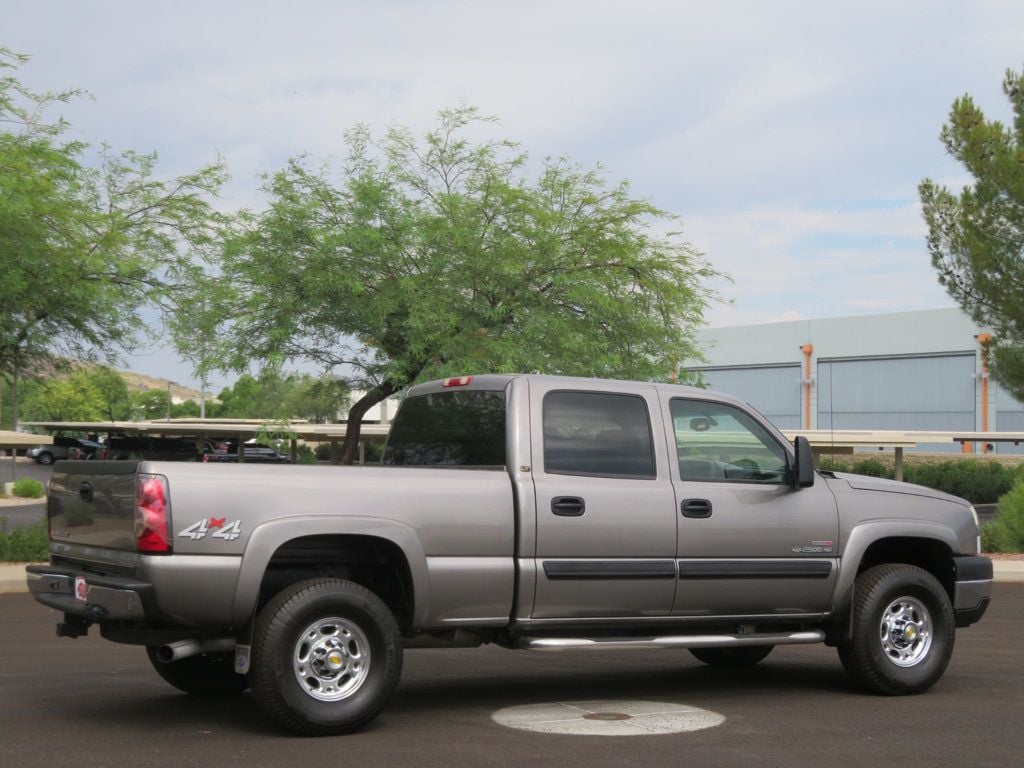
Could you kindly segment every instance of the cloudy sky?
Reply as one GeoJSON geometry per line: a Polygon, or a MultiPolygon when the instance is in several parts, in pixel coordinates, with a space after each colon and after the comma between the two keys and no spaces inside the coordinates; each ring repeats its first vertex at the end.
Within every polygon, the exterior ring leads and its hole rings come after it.
{"type": "MultiPolygon", "coordinates": [[[[165,174],[184,172],[222,155],[233,175],[222,206],[259,206],[257,173],[278,169],[290,155],[342,156],[342,131],[360,121],[381,129],[393,123],[427,131],[439,109],[467,102],[500,119],[501,135],[518,140],[532,156],[567,155],[584,165],[603,164],[612,179],[629,178],[636,193],[681,216],[685,237],[733,279],[719,288],[732,302],[709,311],[712,326],[952,306],[929,267],[916,189],[926,175],[957,187],[969,181],[937,140],[953,99],[969,91],[991,118],[1010,116],[1000,85],[1005,69],[1024,66],[1024,2],[999,2],[733,2],[395,1],[277,2],[73,3],[0,1],[0,44],[33,57],[19,76],[35,88],[83,87],[96,97],[63,109],[82,139],[143,151],[158,150],[165,174]]],[[[160,346],[127,361],[134,370],[189,382],[191,370],[160,346]]]]}

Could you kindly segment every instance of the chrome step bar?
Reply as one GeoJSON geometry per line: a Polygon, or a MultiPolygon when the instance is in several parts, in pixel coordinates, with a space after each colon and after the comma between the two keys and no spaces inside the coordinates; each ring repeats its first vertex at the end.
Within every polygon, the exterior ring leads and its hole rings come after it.
{"type": "Polygon", "coordinates": [[[689,635],[630,638],[526,637],[519,638],[516,644],[518,648],[536,651],[590,650],[623,650],[713,648],[766,645],[806,644],[819,643],[825,641],[825,633],[820,629],[786,633],[756,633],[737,635],[689,635]]]}

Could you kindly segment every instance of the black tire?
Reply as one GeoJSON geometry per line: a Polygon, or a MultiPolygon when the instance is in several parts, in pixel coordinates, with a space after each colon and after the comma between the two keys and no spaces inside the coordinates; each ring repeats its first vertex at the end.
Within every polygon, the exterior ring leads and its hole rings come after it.
{"type": "Polygon", "coordinates": [[[935,577],[919,567],[903,564],[887,564],[873,567],[858,576],[855,585],[851,638],[838,646],[839,657],[848,676],[860,688],[883,695],[906,695],[924,692],[942,676],[951,657],[955,639],[955,618],[949,596],[935,577]]]}
{"type": "Polygon", "coordinates": [[[51,465],[54,460],[52,453],[48,452],[41,452],[37,457],[37,462],[42,465],[51,465]]]}
{"type": "Polygon", "coordinates": [[[744,668],[753,666],[765,658],[773,649],[774,645],[759,645],[716,648],[696,648],[690,649],[690,653],[700,661],[711,666],[721,668],[744,668]]]}
{"type": "Polygon", "coordinates": [[[279,593],[260,611],[255,625],[251,679],[254,696],[263,710],[274,720],[289,730],[306,735],[331,735],[349,732],[365,725],[378,715],[396,688],[402,668],[402,645],[398,625],[390,610],[377,595],[357,583],[331,578],[316,578],[297,583],[279,593]],[[327,663],[339,664],[341,668],[332,672],[327,663]]]}
{"type": "Polygon", "coordinates": [[[158,658],[156,646],[147,646],[146,651],[152,665],[161,678],[177,689],[194,696],[209,698],[240,694],[249,688],[249,681],[247,676],[234,673],[234,653],[222,652],[200,654],[175,661],[165,663],[158,658]]]}

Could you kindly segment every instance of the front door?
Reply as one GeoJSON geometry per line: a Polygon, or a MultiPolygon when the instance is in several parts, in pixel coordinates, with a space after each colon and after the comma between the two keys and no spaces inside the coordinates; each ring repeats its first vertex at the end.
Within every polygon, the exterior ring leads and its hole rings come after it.
{"type": "Polygon", "coordinates": [[[537,515],[537,584],[533,618],[637,617],[668,616],[676,585],[676,526],[673,491],[668,470],[660,407],[654,388],[637,395],[635,385],[628,391],[616,392],[613,385],[580,383],[579,387],[530,381],[533,470],[537,515]]]}
{"type": "Polygon", "coordinates": [[[677,457],[673,472],[678,520],[678,548],[679,583],[672,614],[690,616],[771,614],[785,616],[819,613],[827,609],[838,573],[838,519],[836,501],[824,481],[798,490],[791,485],[792,454],[776,433],[745,410],[725,403],[662,394],[662,406],[670,416],[677,457]]]}

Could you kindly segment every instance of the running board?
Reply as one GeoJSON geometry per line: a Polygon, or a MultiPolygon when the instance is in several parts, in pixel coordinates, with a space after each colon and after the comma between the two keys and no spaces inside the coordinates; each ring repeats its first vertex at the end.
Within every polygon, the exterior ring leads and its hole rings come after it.
{"type": "Polygon", "coordinates": [[[691,648],[723,648],[745,646],[800,644],[819,643],[825,641],[825,632],[820,630],[811,630],[798,632],[731,635],[689,635],[637,638],[622,637],[616,638],[525,637],[517,639],[517,648],[536,651],[593,650],[686,649],[691,648]]]}

